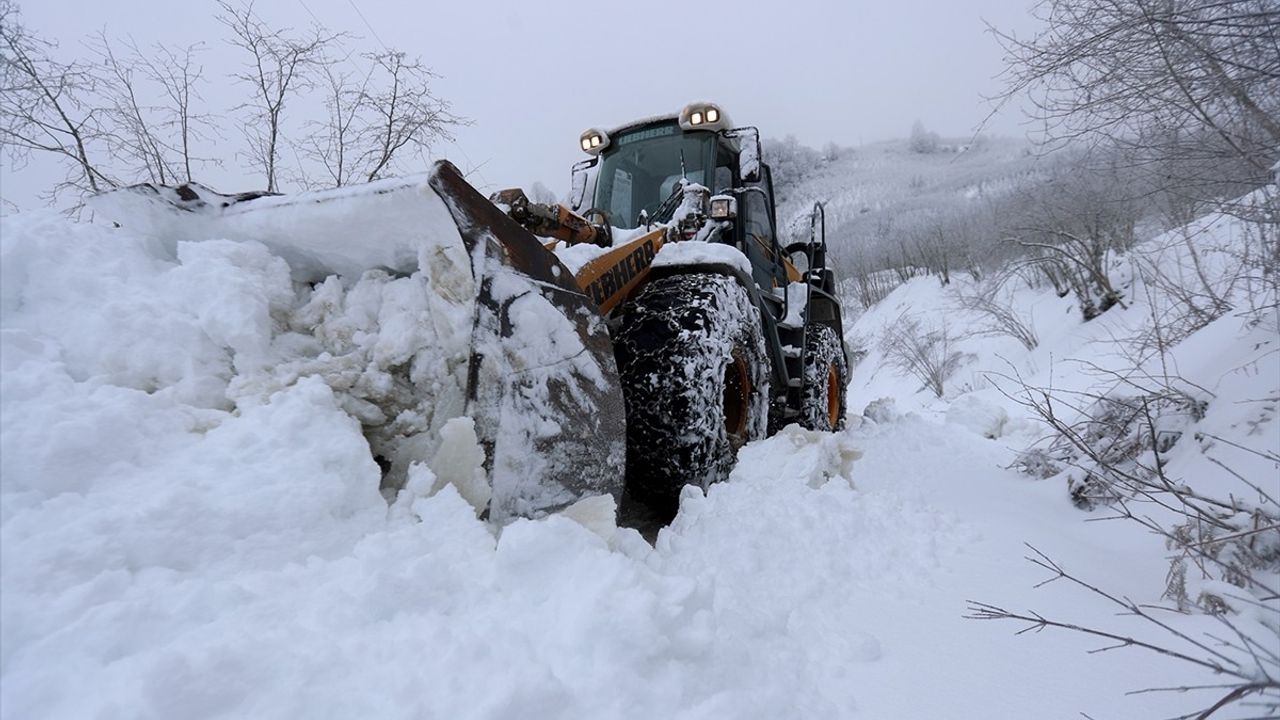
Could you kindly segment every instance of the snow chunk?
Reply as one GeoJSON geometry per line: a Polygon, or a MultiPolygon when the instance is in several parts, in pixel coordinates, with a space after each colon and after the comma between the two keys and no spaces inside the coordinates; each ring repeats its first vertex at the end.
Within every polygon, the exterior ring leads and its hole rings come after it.
{"type": "Polygon", "coordinates": [[[835,478],[842,478],[852,485],[851,476],[852,466],[862,453],[850,444],[847,435],[842,433],[827,433],[807,430],[796,424],[785,426],[769,443],[756,443],[743,448],[739,453],[738,464],[731,478],[761,478],[768,482],[777,482],[778,478],[785,477],[802,480],[815,489],[835,478]]]}
{"type": "Polygon", "coordinates": [[[562,515],[578,523],[607,541],[611,539],[617,530],[616,517],[617,505],[612,495],[597,495],[581,499],[562,511],[562,515]]]}
{"type": "Polygon", "coordinates": [[[946,422],[969,430],[989,439],[997,439],[1003,435],[1010,416],[1004,408],[982,399],[971,393],[960,397],[951,403],[946,412],[946,422]]]}
{"type": "Polygon", "coordinates": [[[433,494],[446,484],[453,485],[461,496],[479,513],[487,507],[492,494],[483,466],[485,456],[476,436],[474,422],[470,417],[462,416],[449,419],[440,430],[441,445],[430,462],[435,479],[433,494]]]}
{"type": "Polygon", "coordinates": [[[804,326],[804,314],[807,309],[809,297],[809,284],[802,282],[790,282],[786,288],[786,314],[781,323],[795,327],[804,326]]]}
{"type": "Polygon", "coordinates": [[[891,397],[883,397],[868,403],[863,412],[864,417],[878,424],[897,422],[902,416],[901,412],[897,409],[895,400],[891,397]]]}

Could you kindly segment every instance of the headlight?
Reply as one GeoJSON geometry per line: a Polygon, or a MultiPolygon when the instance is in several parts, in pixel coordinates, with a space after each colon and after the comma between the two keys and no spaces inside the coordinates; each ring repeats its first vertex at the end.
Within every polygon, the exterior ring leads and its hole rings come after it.
{"type": "Polygon", "coordinates": [[[679,118],[679,124],[682,129],[687,130],[695,129],[716,131],[729,128],[731,124],[722,110],[715,104],[703,102],[696,102],[688,105],[681,111],[679,118]]]}
{"type": "Polygon", "coordinates": [[[728,195],[715,195],[710,200],[710,204],[709,217],[715,220],[731,220],[736,219],[737,213],[736,202],[736,198],[728,195]]]}
{"type": "Polygon", "coordinates": [[[597,155],[610,145],[610,140],[608,134],[601,130],[593,128],[584,132],[580,137],[580,145],[581,149],[591,155],[597,155]]]}

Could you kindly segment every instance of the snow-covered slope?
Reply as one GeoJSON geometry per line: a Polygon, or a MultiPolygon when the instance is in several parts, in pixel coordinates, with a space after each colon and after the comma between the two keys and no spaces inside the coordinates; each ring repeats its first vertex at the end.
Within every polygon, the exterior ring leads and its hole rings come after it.
{"type": "MultiPolygon", "coordinates": [[[[412,471],[405,491],[389,505],[378,492],[379,471],[355,415],[366,410],[344,388],[377,380],[380,358],[392,363],[405,316],[433,318],[431,307],[406,301],[393,282],[345,291],[321,309],[288,282],[288,268],[263,245],[215,241],[180,245],[176,257],[122,231],[74,224],[57,217],[19,215],[0,227],[3,302],[0,311],[0,715],[16,718],[326,717],[1037,718],[1170,716],[1186,707],[1180,695],[1125,695],[1138,688],[1216,682],[1212,675],[1168,658],[1125,651],[1087,655],[1098,643],[1076,636],[1014,637],[1014,627],[963,620],[969,599],[1063,615],[1081,624],[1116,627],[1114,608],[1087,592],[1035,586],[1046,574],[1023,560],[1028,542],[1094,582],[1143,603],[1160,601],[1167,567],[1160,539],[1122,523],[1087,523],[1060,481],[1037,481],[1005,467],[1042,432],[980,372],[1012,365],[1031,377],[1085,383],[1083,372],[1064,379],[1060,357],[1106,361],[1117,324],[1079,323],[1068,302],[1034,289],[1019,294],[1043,340],[1034,353],[994,339],[961,341],[973,355],[939,400],[886,364],[871,344],[852,381],[850,429],[827,435],[791,428],[744,449],[730,482],[685,495],[679,515],[651,547],[634,531],[559,515],[496,529],[479,520],[454,483],[438,482],[431,462],[412,471]]],[[[1265,379],[1279,377],[1273,325],[1249,327],[1227,315],[1184,341],[1189,372],[1218,395],[1203,422],[1240,439],[1242,423],[1256,420],[1261,445],[1276,442],[1277,424],[1238,398],[1276,393],[1265,379]],[[1247,371],[1231,371],[1251,347],[1247,371]]],[[[873,338],[906,311],[972,326],[933,280],[917,278],[859,319],[849,339],[873,338]]],[[[1209,628],[1213,621],[1192,615],[1173,620],[1188,633],[1209,628]]],[[[1099,320],[1141,322],[1141,302],[1099,320]]]]}
{"type": "Polygon", "coordinates": [[[855,242],[863,235],[885,234],[882,229],[913,213],[941,209],[959,199],[973,200],[1008,191],[1035,174],[1041,162],[1027,142],[999,137],[980,137],[976,142],[956,140],[930,153],[911,152],[907,141],[889,141],[842,149],[835,158],[822,158],[814,151],[784,143],[769,143],[767,160],[774,166],[780,232],[785,236],[808,232],[808,214],[816,200],[826,204],[828,238],[839,251],[842,242],[855,242]]]}

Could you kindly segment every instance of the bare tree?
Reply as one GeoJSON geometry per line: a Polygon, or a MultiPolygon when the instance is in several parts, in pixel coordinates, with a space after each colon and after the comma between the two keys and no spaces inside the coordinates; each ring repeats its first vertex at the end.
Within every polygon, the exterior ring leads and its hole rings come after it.
{"type": "Polygon", "coordinates": [[[96,192],[117,184],[98,163],[92,149],[103,139],[102,114],[90,98],[99,83],[92,70],[80,63],[62,63],[51,57],[54,44],[31,35],[20,22],[17,6],[6,0],[0,2],[0,140],[14,163],[25,163],[34,152],[54,154],[68,166],[68,176],[51,191],[51,196],[69,187],[84,192],[96,192]]]}
{"type": "Polygon", "coordinates": [[[232,31],[231,44],[249,54],[246,70],[233,76],[252,88],[253,98],[240,106],[250,116],[250,122],[245,123],[245,135],[249,145],[248,158],[264,172],[267,192],[277,192],[280,169],[280,156],[284,143],[282,122],[286,105],[298,92],[313,86],[315,72],[325,63],[325,51],[345,35],[330,33],[319,27],[314,27],[304,35],[292,36],[287,29],[272,29],[255,15],[252,2],[236,6],[228,0],[219,0],[219,21],[232,31]]]}
{"type": "Polygon", "coordinates": [[[149,58],[135,48],[135,56],[141,61],[143,70],[161,90],[167,102],[161,109],[163,116],[161,122],[177,140],[173,145],[177,157],[177,164],[181,180],[188,182],[193,179],[193,162],[210,162],[196,156],[193,143],[206,139],[206,133],[215,131],[214,118],[211,114],[200,111],[196,104],[202,101],[197,88],[204,78],[203,66],[197,64],[197,54],[204,48],[200,43],[178,48],[159,44],[154,47],[155,56],[149,58]]]}
{"type": "Polygon", "coordinates": [[[328,183],[338,188],[356,181],[371,182],[401,169],[399,162],[405,153],[418,158],[438,139],[452,139],[448,128],[467,122],[450,112],[450,104],[432,94],[431,83],[437,77],[418,59],[410,60],[404,52],[390,50],[363,56],[371,65],[367,73],[342,72],[338,61],[328,60],[323,64],[326,120],[310,124],[310,134],[301,141],[301,153],[324,168],[328,183]]]}
{"type": "Polygon", "coordinates": [[[140,172],[134,173],[153,183],[166,185],[178,176],[171,157],[171,149],[159,135],[154,118],[158,113],[158,107],[141,99],[148,89],[142,85],[148,78],[138,70],[144,63],[135,47],[130,55],[119,55],[105,32],[99,32],[93,40],[91,47],[100,60],[105,76],[101,86],[105,102],[104,113],[105,136],[114,160],[135,163],[140,167],[140,172]]]}
{"type": "Polygon", "coordinates": [[[1063,279],[1076,295],[1084,320],[1091,320],[1124,300],[1122,294],[1111,278],[1111,261],[1115,254],[1127,251],[1137,240],[1136,228],[1145,206],[1130,191],[1135,180],[1106,153],[1094,153],[1103,155],[1105,160],[1097,161],[1086,155],[1059,169],[1045,182],[1024,191],[1019,214],[1008,223],[1012,239],[1017,245],[1049,259],[1051,280],[1063,279]]]}
{"type": "Polygon", "coordinates": [[[1265,183],[1280,146],[1280,8],[1271,0],[1043,0],[1034,11],[1046,28],[1030,40],[992,29],[1006,53],[1004,100],[1029,95],[1051,145],[1080,140],[1126,149],[1134,166],[1148,167],[1166,188],[1223,196],[1227,182],[1241,181],[1254,186],[1265,183]]]}
{"type": "Polygon", "coordinates": [[[375,180],[394,168],[394,161],[405,148],[420,155],[438,138],[452,139],[448,129],[463,122],[451,113],[449,103],[436,97],[430,90],[431,81],[437,77],[417,59],[410,60],[404,52],[389,50],[383,53],[368,56],[385,86],[367,93],[368,106],[376,120],[362,135],[363,144],[368,148],[363,157],[365,178],[369,181],[375,180]]]}
{"type": "MultiPolygon", "coordinates": [[[[324,120],[309,123],[309,131],[300,143],[300,153],[323,168],[327,184],[333,187],[342,187],[350,183],[353,176],[359,173],[359,152],[357,141],[363,123],[361,119],[369,101],[366,92],[372,76],[372,70],[359,75],[341,70],[338,62],[326,61],[323,66],[324,77],[322,84],[326,114],[324,120]]],[[[307,186],[315,184],[307,180],[307,186]]]]}

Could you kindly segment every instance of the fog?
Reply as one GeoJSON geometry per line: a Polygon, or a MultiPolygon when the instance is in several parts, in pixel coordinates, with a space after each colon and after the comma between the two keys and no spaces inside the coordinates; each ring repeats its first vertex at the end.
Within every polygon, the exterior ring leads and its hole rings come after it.
{"type": "MultiPolygon", "coordinates": [[[[696,4],[679,2],[612,4],[571,1],[534,4],[492,1],[403,3],[368,0],[280,0],[256,4],[255,13],[272,26],[304,27],[317,22],[359,37],[351,44],[367,51],[389,46],[418,56],[440,76],[435,90],[472,124],[457,129],[454,142],[437,144],[429,154],[454,160],[483,191],[541,181],[558,193],[567,187],[569,165],[583,157],[576,145],[579,132],[590,126],[610,127],[638,117],[674,112],[693,99],[716,100],[739,125],[757,125],[765,137],[793,136],[815,147],[830,142],[849,146],[906,135],[915,119],[947,137],[971,134],[992,108],[982,97],[998,90],[1002,53],[983,22],[1025,33],[1033,27],[1025,0],[827,2],[812,1],[696,4]]],[[[206,182],[227,191],[257,187],[261,181],[231,156],[240,142],[239,117],[228,111],[247,94],[228,77],[244,59],[228,45],[213,2],[164,3],[60,0],[20,3],[23,23],[36,35],[59,43],[58,58],[89,57],[84,38],[100,30],[139,45],[206,43],[202,58],[207,81],[201,91],[209,110],[223,114],[218,142],[202,152],[224,158],[227,166],[204,171],[206,182]]],[[[16,173],[6,158],[0,188],[6,200],[24,207],[40,204],[35,196],[61,175],[49,160],[37,157],[16,173]]],[[[1013,109],[990,118],[987,133],[1022,134],[1022,119],[1013,109]]]]}

